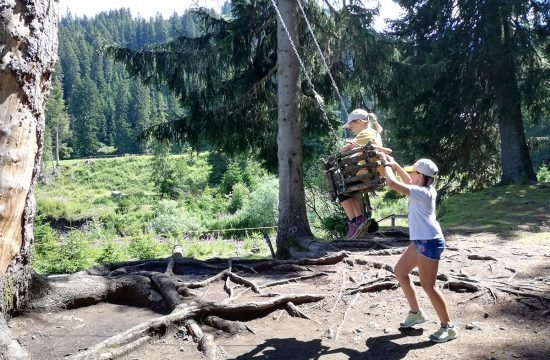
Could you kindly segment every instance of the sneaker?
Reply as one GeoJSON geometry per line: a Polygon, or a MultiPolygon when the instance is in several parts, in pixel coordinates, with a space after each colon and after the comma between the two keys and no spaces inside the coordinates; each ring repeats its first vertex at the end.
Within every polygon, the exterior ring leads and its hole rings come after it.
{"type": "Polygon", "coordinates": [[[356,231],[355,232],[349,239],[353,239],[357,238],[357,236],[361,234],[363,230],[367,227],[370,221],[366,216],[362,215],[359,215],[355,220],[356,231]]]}
{"type": "Polygon", "coordinates": [[[347,239],[350,240],[356,235],[357,231],[357,226],[355,221],[349,220],[348,222],[348,226],[347,239]]]}
{"type": "Polygon", "coordinates": [[[433,334],[430,335],[429,339],[433,342],[439,343],[443,343],[456,338],[458,334],[457,335],[457,330],[455,326],[453,325],[444,325],[442,324],[439,330],[433,334]]]}
{"type": "Polygon", "coordinates": [[[410,311],[409,312],[407,317],[405,321],[401,323],[400,324],[400,328],[409,328],[415,325],[417,325],[423,323],[428,320],[428,318],[421,309],[419,311],[415,313],[410,311]]]}

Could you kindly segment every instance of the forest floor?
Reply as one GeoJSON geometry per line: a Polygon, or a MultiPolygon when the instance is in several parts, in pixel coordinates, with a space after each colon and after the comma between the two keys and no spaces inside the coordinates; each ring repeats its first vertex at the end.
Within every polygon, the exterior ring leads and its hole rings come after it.
{"type": "MultiPolygon", "coordinates": [[[[398,325],[406,316],[408,308],[400,288],[380,290],[368,286],[386,284],[396,281],[390,270],[398,260],[399,254],[388,255],[359,249],[352,250],[344,260],[332,265],[314,265],[299,273],[269,271],[257,274],[238,271],[239,275],[259,285],[281,280],[324,272],[319,276],[265,288],[268,292],[257,293],[234,283],[232,303],[268,301],[275,294],[319,294],[325,296],[321,301],[306,303],[297,307],[311,319],[291,317],[285,309],[279,309],[246,322],[249,330],[234,335],[201,324],[203,332],[213,334],[217,359],[387,359],[550,359],[550,234],[550,229],[541,232],[494,233],[455,231],[446,234],[448,247],[440,264],[439,272],[455,282],[447,282],[453,289],[443,288],[453,320],[458,325],[459,337],[447,343],[434,345],[427,337],[439,327],[437,317],[424,292],[417,286],[420,302],[432,320],[408,330],[399,330],[398,325]],[[479,288],[476,292],[460,286],[460,279],[467,279],[479,288]]],[[[8,326],[34,359],[62,359],[133,326],[160,316],[147,309],[104,303],[97,305],[54,313],[37,313],[25,314],[11,320],[8,326]]],[[[170,329],[167,333],[122,356],[124,360],[143,359],[205,359],[184,325],[170,329]]],[[[229,298],[221,280],[200,289],[202,299],[221,302],[229,298]]],[[[391,249],[404,248],[408,243],[404,241],[391,249]]],[[[204,274],[193,279],[205,279],[213,274],[204,274]]],[[[437,281],[442,286],[446,281],[437,281]]]]}

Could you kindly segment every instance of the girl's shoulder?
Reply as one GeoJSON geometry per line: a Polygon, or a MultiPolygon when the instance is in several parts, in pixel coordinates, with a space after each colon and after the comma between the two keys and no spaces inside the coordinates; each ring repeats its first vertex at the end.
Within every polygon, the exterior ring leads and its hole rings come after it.
{"type": "Polygon", "coordinates": [[[375,144],[378,145],[382,146],[382,143],[380,135],[373,129],[369,127],[368,128],[364,129],[357,134],[355,138],[357,142],[363,144],[367,144],[369,140],[370,141],[375,144]]]}
{"type": "Polygon", "coordinates": [[[411,194],[411,198],[412,196],[419,197],[427,197],[432,198],[437,196],[437,192],[436,190],[433,186],[425,187],[427,186],[413,185],[409,185],[409,190],[411,194]]]}

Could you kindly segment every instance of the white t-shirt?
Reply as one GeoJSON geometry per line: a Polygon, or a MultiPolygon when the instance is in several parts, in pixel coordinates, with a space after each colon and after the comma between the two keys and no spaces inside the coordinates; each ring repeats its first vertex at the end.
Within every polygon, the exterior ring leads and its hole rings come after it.
{"type": "Polygon", "coordinates": [[[410,238],[412,240],[420,240],[443,239],[443,234],[439,222],[437,221],[435,212],[437,192],[433,186],[426,187],[415,185],[408,185],[409,191],[410,192],[408,204],[408,214],[410,238]]]}

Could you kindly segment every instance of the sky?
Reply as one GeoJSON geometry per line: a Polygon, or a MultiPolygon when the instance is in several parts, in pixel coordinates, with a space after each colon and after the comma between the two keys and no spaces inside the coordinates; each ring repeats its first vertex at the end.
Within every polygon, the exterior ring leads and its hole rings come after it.
{"type": "MultiPolygon", "coordinates": [[[[67,13],[67,9],[75,16],[85,16],[92,17],[101,11],[105,11],[123,8],[130,8],[132,14],[147,18],[154,17],[158,12],[166,19],[172,15],[174,11],[181,15],[187,9],[195,5],[216,9],[218,12],[225,0],[59,0],[61,17],[67,13]]],[[[384,29],[384,18],[395,18],[399,13],[399,6],[390,0],[380,0],[381,6],[381,13],[380,18],[376,19],[374,27],[378,30],[384,29]]],[[[364,3],[370,6],[377,2],[374,0],[363,0],[364,3]]],[[[333,3],[338,3],[339,1],[333,0],[329,0],[333,3]]]]}

